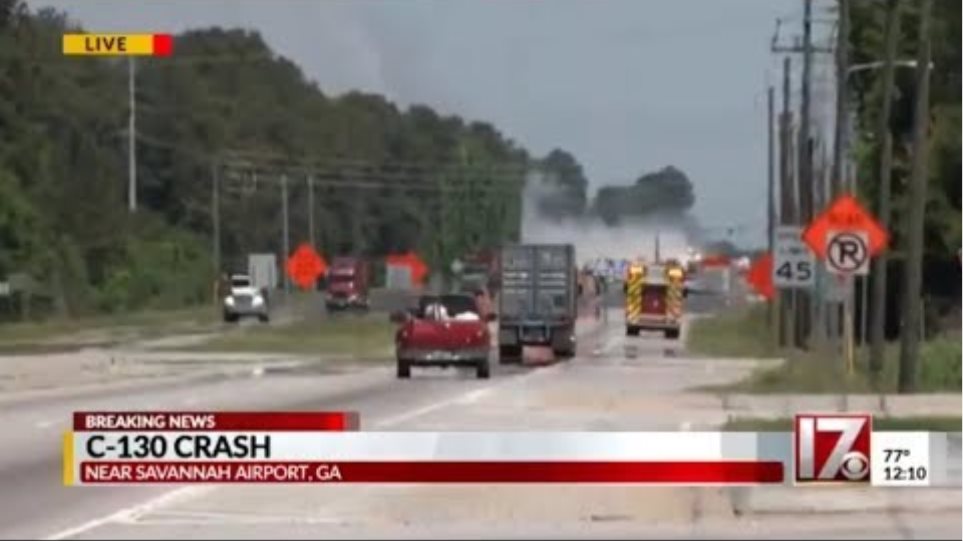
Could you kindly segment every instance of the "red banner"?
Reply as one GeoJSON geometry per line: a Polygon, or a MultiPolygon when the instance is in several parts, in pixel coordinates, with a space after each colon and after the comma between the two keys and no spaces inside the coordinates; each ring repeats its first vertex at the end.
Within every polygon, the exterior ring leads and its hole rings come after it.
{"type": "Polygon", "coordinates": [[[322,482],[367,483],[571,483],[656,484],[782,484],[784,476],[783,463],[776,461],[651,462],[519,461],[417,461],[241,462],[235,461],[189,462],[157,462],[87,461],[80,464],[80,478],[83,483],[317,483],[322,482]]]}

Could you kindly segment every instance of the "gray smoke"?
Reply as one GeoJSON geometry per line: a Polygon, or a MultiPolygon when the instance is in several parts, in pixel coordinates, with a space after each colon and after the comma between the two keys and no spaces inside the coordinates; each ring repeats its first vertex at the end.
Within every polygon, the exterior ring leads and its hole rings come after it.
{"type": "Polygon", "coordinates": [[[687,249],[695,240],[697,225],[692,217],[687,215],[657,215],[628,219],[615,226],[609,226],[592,214],[579,218],[569,218],[558,220],[546,217],[539,211],[540,205],[557,193],[558,188],[544,181],[538,173],[529,176],[523,196],[522,241],[526,243],[571,243],[575,245],[577,259],[580,265],[597,258],[627,259],[642,258],[650,261],[654,259],[656,239],[658,235],[660,255],[663,260],[669,258],[687,259],[687,249]]]}

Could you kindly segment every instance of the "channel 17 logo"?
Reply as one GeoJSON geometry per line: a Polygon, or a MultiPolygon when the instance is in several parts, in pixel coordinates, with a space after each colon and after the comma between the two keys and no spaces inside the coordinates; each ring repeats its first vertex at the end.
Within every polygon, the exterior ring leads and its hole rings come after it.
{"type": "Polygon", "coordinates": [[[870,453],[872,426],[872,417],[866,414],[800,414],[795,417],[794,443],[795,451],[795,479],[796,483],[815,482],[868,482],[870,472],[870,453]]]}

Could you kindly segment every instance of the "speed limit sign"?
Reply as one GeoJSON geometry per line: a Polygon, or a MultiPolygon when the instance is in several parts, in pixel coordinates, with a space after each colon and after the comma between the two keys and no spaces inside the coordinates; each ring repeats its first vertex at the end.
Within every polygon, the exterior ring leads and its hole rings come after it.
{"type": "Polygon", "coordinates": [[[785,289],[791,288],[798,289],[805,289],[813,287],[815,278],[815,257],[802,238],[802,228],[797,226],[781,226],[776,229],[775,236],[773,271],[773,283],[775,287],[785,289]]]}

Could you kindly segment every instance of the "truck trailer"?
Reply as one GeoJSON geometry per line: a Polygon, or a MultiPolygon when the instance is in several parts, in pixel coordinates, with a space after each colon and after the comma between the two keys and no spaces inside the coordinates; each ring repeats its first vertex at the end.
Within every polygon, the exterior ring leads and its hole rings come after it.
{"type": "Polygon", "coordinates": [[[550,346],[558,359],[574,357],[576,350],[575,324],[577,317],[577,274],[574,245],[569,244],[523,244],[504,246],[499,257],[498,338],[500,362],[504,364],[519,363],[522,358],[522,348],[527,345],[550,346]]]}

